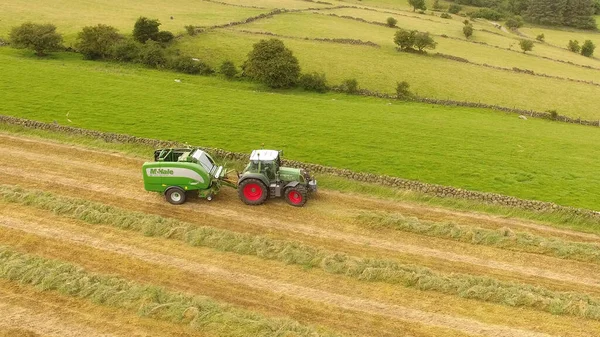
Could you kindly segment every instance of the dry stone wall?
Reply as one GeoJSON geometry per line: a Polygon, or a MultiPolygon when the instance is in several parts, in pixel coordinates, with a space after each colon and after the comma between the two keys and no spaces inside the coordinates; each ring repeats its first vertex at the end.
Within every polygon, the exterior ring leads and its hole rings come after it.
{"type": "MultiPolygon", "coordinates": [[[[303,168],[312,173],[332,175],[360,182],[370,183],[395,188],[413,191],[437,197],[466,199],[485,203],[518,208],[542,212],[550,212],[559,211],[580,216],[586,216],[600,219],[600,212],[583,209],[561,206],[553,203],[531,200],[526,200],[504,195],[467,190],[446,186],[424,183],[390,176],[356,172],[348,170],[291,160],[283,160],[283,164],[289,166],[303,168]]],[[[54,123],[46,123],[8,116],[0,115],[0,123],[21,126],[27,128],[52,131],[101,139],[107,142],[115,143],[138,144],[150,146],[155,148],[168,147],[184,147],[189,145],[174,141],[169,141],[137,137],[128,135],[118,134],[65,126],[54,123]]],[[[207,151],[224,159],[245,161],[249,158],[248,154],[232,152],[220,149],[201,147],[207,151]]]]}

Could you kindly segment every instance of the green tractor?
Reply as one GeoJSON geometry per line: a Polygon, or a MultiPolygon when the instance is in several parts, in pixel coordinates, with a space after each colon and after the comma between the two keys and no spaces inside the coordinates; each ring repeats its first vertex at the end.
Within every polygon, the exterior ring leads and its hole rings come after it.
{"type": "Polygon", "coordinates": [[[245,168],[238,178],[238,195],[243,202],[249,205],[261,205],[267,198],[282,197],[292,206],[301,207],[306,203],[310,192],[317,192],[317,182],[305,170],[296,168],[282,167],[281,164],[280,152],[273,150],[254,150],[250,156],[250,162],[245,168]]]}
{"type": "Polygon", "coordinates": [[[309,192],[316,192],[317,187],[316,180],[312,179],[306,171],[299,169],[281,167],[280,158],[280,152],[272,150],[256,150],[252,152],[249,163],[241,174],[238,174],[238,182],[227,177],[230,171],[226,171],[223,166],[217,165],[210,155],[201,149],[197,148],[170,148],[155,150],[154,155],[154,161],[144,163],[142,167],[145,190],[163,193],[168,202],[176,205],[183,204],[190,193],[197,193],[197,195],[210,201],[219,191],[222,185],[238,189],[238,193],[242,201],[249,205],[260,205],[269,197],[279,197],[284,196],[289,204],[300,207],[306,203],[309,192]]]}

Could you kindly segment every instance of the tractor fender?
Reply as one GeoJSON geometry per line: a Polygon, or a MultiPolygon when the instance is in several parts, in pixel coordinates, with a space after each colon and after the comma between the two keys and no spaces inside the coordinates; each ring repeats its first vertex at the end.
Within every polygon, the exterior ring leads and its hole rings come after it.
{"type": "Polygon", "coordinates": [[[239,186],[244,180],[251,179],[257,179],[264,183],[265,187],[269,188],[270,184],[268,179],[263,175],[258,173],[246,173],[239,179],[238,184],[239,186]]]}
{"type": "Polygon", "coordinates": [[[291,182],[285,185],[283,189],[285,191],[286,188],[290,187],[294,187],[300,184],[299,183],[298,181],[294,181],[292,182],[291,182]]]}

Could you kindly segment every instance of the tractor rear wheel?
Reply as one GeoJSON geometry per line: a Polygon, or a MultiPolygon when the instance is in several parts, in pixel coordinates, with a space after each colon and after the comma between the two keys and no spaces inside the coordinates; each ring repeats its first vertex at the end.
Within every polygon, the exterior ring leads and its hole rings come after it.
{"type": "Polygon", "coordinates": [[[186,200],[186,194],[184,190],[178,187],[173,187],[169,189],[165,192],[165,196],[167,201],[172,204],[177,205],[183,204],[186,200]]]}
{"type": "Polygon", "coordinates": [[[298,185],[294,187],[289,187],[285,189],[285,198],[288,203],[289,204],[296,207],[300,207],[304,206],[307,200],[308,195],[306,187],[302,185],[298,185]]]}
{"type": "Polygon", "coordinates": [[[263,203],[267,199],[268,193],[267,188],[263,182],[257,179],[246,179],[239,184],[238,189],[238,194],[240,198],[245,204],[250,205],[259,205],[263,203]]]}

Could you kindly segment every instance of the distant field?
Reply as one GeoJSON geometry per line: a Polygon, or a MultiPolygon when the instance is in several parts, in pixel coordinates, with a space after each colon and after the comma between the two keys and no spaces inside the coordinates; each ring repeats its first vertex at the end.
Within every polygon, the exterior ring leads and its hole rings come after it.
{"type": "Polygon", "coordinates": [[[159,19],[161,24],[160,29],[169,30],[175,33],[185,32],[184,25],[212,25],[224,22],[235,21],[269,11],[264,9],[260,9],[233,7],[202,1],[177,0],[171,1],[150,0],[144,2],[142,7],[138,1],[127,0],[123,1],[109,0],[92,0],[83,2],[68,0],[47,1],[41,0],[26,1],[22,0],[0,1],[0,36],[7,35],[11,27],[29,21],[49,23],[55,24],[60,32],[64,34],[67,44],[73,43],[77,34],[84,26],[95,25],[100,23],[114,26],[126,34],[131,34],[135,20],[141,16],[159,19]]]}
{"type": "Polygon", "coordinates": [[[480,109],[448,108],[423,104],[390,102],[384,100],[335,94],[273,93],[257,91],[254,84],[223,81],[215,78],[197,77],[104,63],[79,61],[73,54],[57,55],[56,59],[39,60],[8,48],[1,48],[0,61],[3,66],[3,80],[0,85],[3,99],[0,114],[140,136],[175,140],[236,151],[247,152],[263,143],[268,147],[283,149],[289,158],[331,166],[378,173],[477,190],[495,192],[526,198],[556,202],[561,204],[598,209],[597,196],[600,192],[600,180],[594,163],[600,156],[600,135],[595,128],[538,120],[522,121],[513,114],[506,114],[480,109]],[[173,82],[175,78],[183,79],[182,83],[173,82]]]}
{"type": "MultiPolygon", "coordinates": [[[[299,59],[303,71],[325,72],[331,84],[338,84],[348,78],[357,78],[361,87],[393,94],[397,81],[409,81],[411,90],[421,96],[466,101],[493,103],[505,106],[539,110],[556,110],[561,114],[595,120],[600,117],[597,107],[600,103],[600,87],[554,79],[550,79],[486,68],[443,59],[399,52],[390,47],[378,49],[373,47],[337,44],[309,41],[302,39],[284,39],[286,44],[299,59]]],[[[269,36],[240,33],[232,30],[205,33],[182,42],[179,46],[182,51],[201,58],[216,66],[226,59],[231,59],[238,65],[242,64],[253,44],[269,36]]]]}
{"type": "Polygon", "coordinates": [[[331,84],[338,84],[349,78],[356,78],[361,87],[392,94],[398,81],[409,81],[412,92],[425,97],[480,102],[540,111],[555,110],[560,114],[594,120],[600,119],[600,87],[556,79],[550,79],[471,65],[444,59],[396,52],[393,42],[394,29],[330,16],[328,14],[361,18],[369,21],[384,22],[390,16],[397,18],[399,27],[431,32],[439,44],[436,52],[464,58],[476,63],[492,65],[510,69],[515,68],[531,70],[536,73],[588,81],[600,82],[600,70],[588,69],[535,57],[537,55],[600,68],[600,60],[587,58],[550,45],[536,44],[530,56],[518,52],[518,36],[498,30],[485,20],[479,20],[474,23],[475,33],[471,40],[488,44],[484,45],[467,42],[462,35],[463,18],[455,14],[450,20],[439,18],[439,13],[415,14],[405,1],[359,1],[351,2],[329,1],[330,5],[315,2],[291,0],[227,0],[223,3],[183,0],[166,3],[155,0],[140,5],[131,1],[108,3],[98,0],[82,3],[73,3],[69,0],[50,3],[37,0],[33,3],[18,0],[0,4],[0,36],[6,35],[11,27],[25,21],[53,22],[65,36],[65,45],[73,45],[77,33],[83,26],[103,23],[115,26],[127,35],[137,18],[142,15],[159,19],[164,29],[183,34],[174,47],[192,56],[201,58],[215,67],[228,58],[240,65],[244,60],[252,44],[269,36],[245,33],[240,31],[267,32],[291,37],[283,39],[299,59],[303,70],[324,72],[331,84]],[[275,8],[299,9],[320,8],[299,13],[288,13],[229,28],[207,31],[192,38],[184,34],[184,25],[207,26],[237,21],[271,11],[275,8]],[[382,48],[327,43],[310,40],[312,38],[333,38],[358,39],[378,43],[382,48]],[[375,6],[370,10],[358,8],[322,9],[338,5],[375,6]],[[439,35],[446,35],[452,38],[444,39],[439,35]]]}

